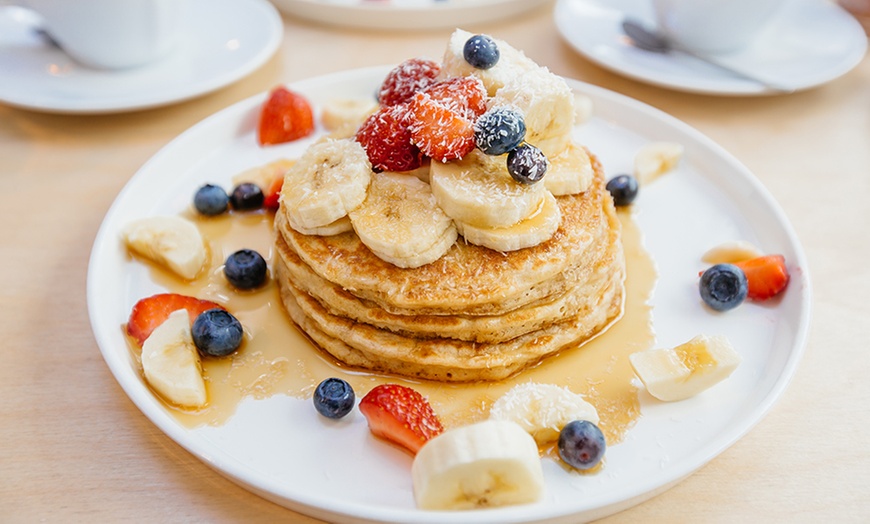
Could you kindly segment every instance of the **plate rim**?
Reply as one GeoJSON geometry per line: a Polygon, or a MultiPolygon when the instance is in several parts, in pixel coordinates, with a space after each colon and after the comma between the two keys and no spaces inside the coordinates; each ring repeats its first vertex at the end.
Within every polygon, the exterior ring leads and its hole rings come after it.
{"type": "MultiPolygon", "coordinates": [[[[99,321],[104,311],[98,308],[100,291],[97,285],[106,257],[101,256],[110,243],[117,247],[118,239],[109,236],[110,224],[128,196],[148,173],[150,166],[183,146],[185,141],[198,134],[217,120],[248,115],[264,100],[267,93],[263,92],[235,103],[203,119],[172,139],[142,165],[121,190],[106,213],[94,241],[88,265],[87,282],[87,303],[91,327],[103,358],[127,396],[150,421],[175,442],[217,472],[262,497],[306,514],[331,519],[339,518],[375,522],[406,522],[413,513],[413,522],[433,524],[444,520],[444,513],[391,508],[375,508],[345,502],[342,509],[322,506],[324,501],[330,501],[333,497],[296,497],[289,500],[264,483],[245,475],[245,471],[226,471],[227,465],[189,442],[189,432],[162,410],[152,396],[144,396],[125,377],[134,376],[136,383],[140,382],[137,372],[121,359],[118,351],[112,352],[104,328],[99,321]]],[[[783,210],[757,178],[731,154],[711,139],[685,123],[652,106],[610,90],[575,80],[565,79],[571,88],[616,104],[627,105],[661,119],[666,124],[688,133],[731,163],[764,199],[775,216],[796,256],[793,263],[802,268],[801,279],[800,315],[797,332],[786,363],[773,386],[748,417],[750,421],[724,440],[719,439],[703,447],[705,459],[700,464],[689,461],[681,468],[669,469],[670,473],[654,485],[628,498],[613,495],[590,510],[604,516],[646,500],[671,487],[723,452],[757,425],[776,403],[793,378],[806,347],[812,308],[812,292],[807,261],[802,247],[783,210]]],[[[566,514],[556,509],[537,506],[531,508],[513,507],[462,513],[463,522],[499,522],[574,521],[578,518],[577,512],[566,514]]],[[[390,66],[377,66],[343,71],[295,82],[287,86],[304,90],[306,85],[338,82],[344,79],[386,74],[390,66]]]]}

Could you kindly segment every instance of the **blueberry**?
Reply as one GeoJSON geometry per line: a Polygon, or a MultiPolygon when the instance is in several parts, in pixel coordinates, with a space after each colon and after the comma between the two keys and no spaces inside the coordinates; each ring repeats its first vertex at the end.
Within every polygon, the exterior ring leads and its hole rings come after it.
{"type": "Polygon", "coordinates": [[[223,188],[212,184],[206,184],[199,188],[195,194],[194,199],[194,206],[197,211],[203,215],[212,216],[218,215],[223,213],[228,209],[229,201],[229,197],[223,188]]]}
{"type": "Polygon", "coordinates": [[[626,174],[622,174],[614,177],[606,183],[606,188],[610,193],[613,198],[614,204],[619,207],[630,205],[635,199],[638,193],[639,188],[637,180],[633,176],[626,174]]]}
{"type": "Polygon", "coordinates": [[[735,308],[745,300],[748,292],[748,286],[746,276],[740,268],[732,264],[718,264],[711,267],[704,272],[700,279],[699,289],[701,297],[708,306],[717,311],[725,311],[735,308]]]}
{"type": "Polygon", "coordinates": [[[606,448],[606,444],[603,434],[598,426],[587,420],[575,420],[564,426],[559,434],[558,445],[559,454],[563,461],[576,469],[587,470],[596,466],[603,458],[606,448]]]}
{"type": "Polygon", "coordinates": [[[252,183],[246,182],[238,185],[234,188],[230,197],[230,203],[235,210],[241,211],[254,210],[262,208],[264,200],[264,196],[260,187],[252,183]]]}
{"type": "Polygon", "coordinates": [[[329,378],[322,381],[315,390],[313,398],[313,402],[316,410],[322,415],[328,418],[335,419],[341,418],[348,414],[353,408],[355,401],[355,395],[351,386],[345,381],[338,378],[329,378]]]}
{"type": "Polygon", "coordinates": [[[224,267],[224,274],[227,279],[235,288],[245,290],[257,288],[265,282],[267,273],[267,264],[263,257],[256,251],[249,249],[243,249],[233,253],[226,259],[224,267]]]}
{"type": "Polygon", "coordinates": [[[239,320],[230,313],[220,308],[213,308],[205,311],[196,317],[191,330],[194,343],[199,351],[204,355],[219,357],[229,355],[238,349],[241,344],[243,336],[243,329],[239,320]]]}
{"type": "Polygon", "coordinates": [[[497,45],[493,39],[486,35],[475,35],[468,39],[464,45],[463,54],[464,58],[469,64],[478,69],[489,69],[496,65],[500,57],[500,53],[497,45]]]}
{"type": "Polygon", "coordinates": [[[526,131],[523,115],[517,111],[506,107],[498,107],[485,113],[474,123],[474,136],[475,144],[480,150],[489,155],[501,155],[514,149],[523,141],[526,131]]]}
{"type": "Polygon", "coordinates": [[[507,167],[508,171],[515,180],[524,184],[532,184],[541,180],[544,176],[548,167],[548,162],[543,152],[534,146],[524,143],[509,152],[507,159],[507,167]]]}

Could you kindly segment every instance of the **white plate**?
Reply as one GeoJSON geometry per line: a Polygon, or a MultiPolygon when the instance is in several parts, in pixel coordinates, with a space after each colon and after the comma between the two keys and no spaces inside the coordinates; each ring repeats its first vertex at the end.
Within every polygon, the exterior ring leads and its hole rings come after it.
{"type": "MultiPolygon", "coordinates": [[[[833,2],[822,0],[786,0],[776,17],[750,46],[735,53],[715,55],[722,63],[761,78],[799,90],[807,89],[830,81],[848,72],[860,62],[867,48],[867,37],[859,23],[849,14],[833,2]]],[[[621,30],[623,16],[628,15],[654,26],[654,17],[649,2],[644,0],[559,0],[554,11],[555,22],[564,39],[580,53],[601,66],[628,77],[660,86],[691,92],[727,95],[769,95],[778,93],[755,82],[741,78],[684,54],[662,55],[641,50],[631,46],[621,30]]]]}
{"type": "Polygon", "coordinates": [[[37,33],[39,18],[35,13],[18,7],[0,7],[0,102],[33,110],[62,113],[110,113],[149,108],[189,99],[221,88],[249,74],[271,57],[277,49],[283,36],[283,21],[275,8],[265,0],[187,0],[184,4],[184,26],[182,39],[168,57],[142,67],[118,71],[108,71],[89,68],[76,62],[37,33]]]}
{"type": "Polygon", "coordinates": [[[453,28],[473,23],[493,21],[513,16],[542,4],[549,0],[271,0],[280,9],[288,14],[316,21],[343,26],[401,30],[407,29],[453,28]]]}
{"type": "MultiPolygon", "coordinates": [[[[106,362],[128,396],[167,435],[209,465],[240,484],[280,504],[333,522],[370,521],[401,523],[570,522],[609,514],[648,498],[685,477],[726,449],[758,422],[784,390],[802,354],[810,316],[810,286],[805,256],[784,214],[762,185],[733,157],[689,126],[649,106],[609,91],[572,81],[569,85],[592,98],[596,116],[575,129],[576,138],[600,156],[608,175],[630,171],[636,149],[651,140],[673,140],[685,145],[685,156],[678,169],[645,188],[634,205],[646,244],[661,273],[653,296],[655,328],[660,346],[675,345],[702,333],[727,335],[745,360],[729,379],[697,397],[677,403],[642,402],[643,415],[624,442],[609,448],[605,470],[596,475],[572,475],[549,459],[545,460],[546,498],[537,504],[499,509],[445,514],[415,510],[412,493],[409,455],[369,436],[364,418],[357,413],[327,430],[309,402],[281,395],[265,400],[245,400],[225,426],[187,429],[168,413],[144,384],[119,329],[137,299],[160,291],[143,264],[131,261],[119,239],[119,230],[134,217],[179,213],[190,206],[191,196],[205,181],[231,186],[232,175],[274,159],[297,157],[314,138],[264,149],[256,145],[255,130],[263,95],[244,100],[204,120],[168,144],[136,173],[114,202],[103,223],[93,247],[88,274],[88,302],[93,331],[106,362]],[[782,299],[766,305],[747,303],[725,314],[714,314],[701,305],[696,289],[701,254],[715,244],[740,238],[786,257],[793,277],[782,299]]],[[[292,86],[317,105],[337,96],[370,96],[388,71],[378,68],[347,72],[297,83],[292,86]]]]}

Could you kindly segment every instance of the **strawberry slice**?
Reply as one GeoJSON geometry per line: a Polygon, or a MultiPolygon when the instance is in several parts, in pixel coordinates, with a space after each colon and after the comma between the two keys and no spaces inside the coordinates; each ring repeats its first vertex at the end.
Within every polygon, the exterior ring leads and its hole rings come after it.
{"type": "Polygon", "coordinates": [[[759,301],[768,299],[778,294],[786,288],[790,278],[783,255],[766,255],[733,264],[743,270],[746,276],[748,285],[748,298],[759,301]]]}
{"type": "Polygon", "coordinates": [[[264,208],[273,211],[277,210],[279,206],[279,198],[282,187],[283,187],[284,177],[283,173],[273,178],[271,183],[264,193],[264,208]]]}
{"type": "Polygon", "coordinates": [[[415,454],[430,439],[444,431],[443,427],[439,419],[426,399],[414,389],[397,384],[382,384],[374,388],[360,400],[359,408],[368,421],[369,428],[373,434],[402,446],[415,454]]]}
{"type": "Polygon", "coordinates": [[[126,326],[126,333],[135,339],[140,347],[156,327],[163,323],[171,313],[180,309],[187,310],[192,324],[198,315],[204,311],[215,308],[225,309],[224,307],[214,302],[176,293],[162,293],[141,299],[133,307],[126,326]]]}
{"type": "Polygon", "coordinates": [[[291,91],[282,86],[278,86],[272,90],[261,110],[258,128],[258,141],[260,145],[272,145],[291,141],[310,135],[314,130],[314,119],[311,107],[306,98],[299,94],[291,91]]]}
{"type": "Polygon", "coordinates": [[[411,141],[426,155],[435,160],[446,162],[464,157],[475,148],[473,122],[466,118],[443,103],[435,99],[425,92],[415,94],[410,104],[409,112],[411,141]]]}

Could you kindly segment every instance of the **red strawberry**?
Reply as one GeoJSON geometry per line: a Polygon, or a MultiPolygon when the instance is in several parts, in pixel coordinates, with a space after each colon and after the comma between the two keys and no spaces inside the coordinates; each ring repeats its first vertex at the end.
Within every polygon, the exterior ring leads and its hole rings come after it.
{"type": "Polygon", "coordinates": [[[126,328],[127,333],[141,346],[155,328],[164,322],[172,312],[182,309],[188,310],[191,325],[198,315],[204,311],[215,308],[226,309],[214,302],[176,293],[163,293],[141,299],[133,307],[126,328]]]}
{"type": "Polygon", "coordinates": [[[356,133],[356,139],[364,148],[375,171],[408,171],[420,167],[422,160],[422,155],[418,147],[411,142],[411,135],[407,125],[408,117],[408,108],[406,104],[394,105],[396,106],[383,107],[367,119],[356,133]]]}
{"type": "Polygon", "coordinates": [[[748,288],[748,298],[755,300],[765,300],[774,296],[784,290],[788,283],[790,278],[784,257],[780,255],[769,255],[735,263],[735,265],[742,269],[747,278],[748,288]]]}
{"type": "Polygon", "coordinates": [[[417,58],[413,58],[403,62],[390,71],[381,85],[378,95],[378,101],[383,106],[391,106],[403,103],[408,100],[418,91],[434,83],[440,71],[440,65],[434,61],[417,58]]]}
{"type": "Polygon", "coordinates": [[[279,175],[274,177],[271,183],[264,193],[264,208],[274,211],[278,209],[279,205],[279,198],[281,190],[283,186],[284,178],[284,174],[279,175]]]}
{"type": "Polygon", "coordinates": [[[360,400],[359,408],[367,420],[371,431],[374,435],[386,439],[406,448],[415,454],[430,439],[444,431],[443,426],[426,399],[414,389],[396,384],[384,384],[375,387],[360,400]]]}
{"type": "Polygon", "coordinates": [[[279,86],[272,90],[261,110],[258,129],[258,142],[262,145],[272,145],[291,141],[310,135],[314,130],[314,119],[311,107],[306,98],[281,86],[279,86]]]}
{"type": "Polygon", "coordinates": [[[429,86],[422,91],[430,96],[433,100],[473,122],[487,110],[487,92],[481,80],[473,75],[464,77],[455,77],[429,86]]]}
{"type": "Polygon", "coordinates": [[[445,105],[434,99],[423,91],[415,95],[411,102],[409,112],[411,141],[420,148],[423,153],[435,160],[445,162],[463,157],[475,148],[473,123],[445,105]]]}

